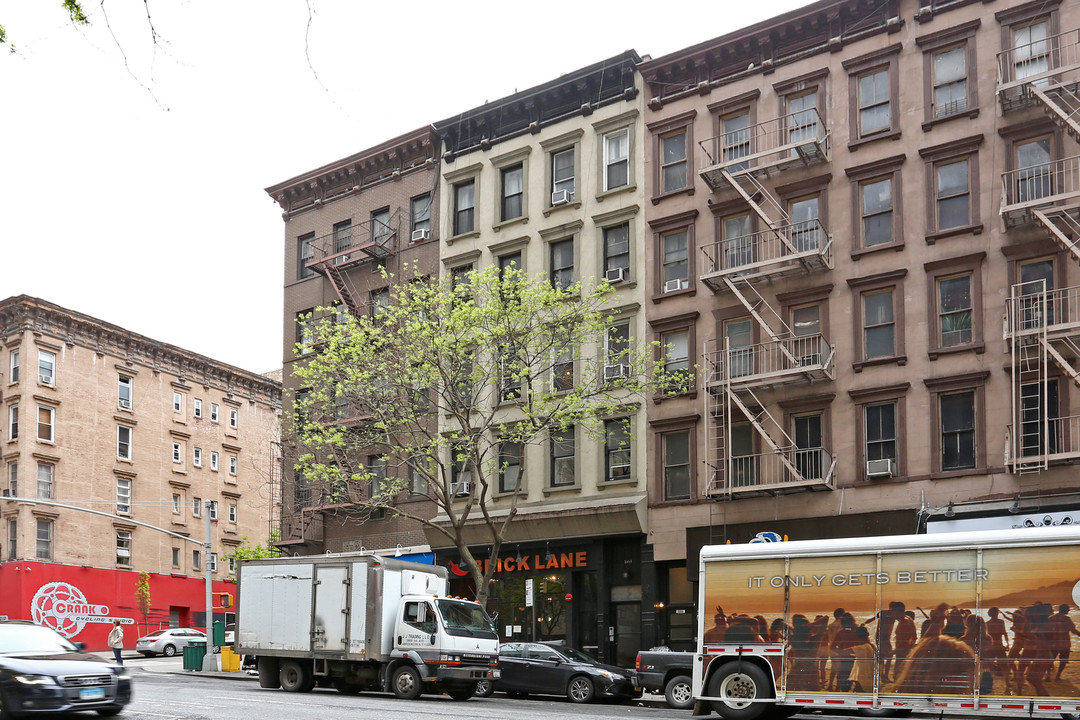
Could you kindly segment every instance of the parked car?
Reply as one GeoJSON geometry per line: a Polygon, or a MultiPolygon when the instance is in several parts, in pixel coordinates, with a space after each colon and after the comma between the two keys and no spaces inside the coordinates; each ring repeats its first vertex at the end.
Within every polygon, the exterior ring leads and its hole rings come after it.
{"type": "Polygon", "coordinates": [[[51,629],[25,621],[0,621],[0,716],[7,718],[24,714],[62,713],[91,709],[104,716],[117,715],[131,700],[131,679],[124,668],[96,655],[86,654],[83,643],[72,643],[51,629]]]}
{"type": "MultiPolygon", "coordinates": [[[[600,699],[626,700],[640,695],[640,691],[635,688],[631,679],[631,671],[601,663],[582,651],[567,647],[558,647],[541,643],[506,643],[499,646],[499,662],[500,676],[489,689],[500,691],[512,697],[536,694],[565,696],[573,702],[585,703],[600,699]]],[[[490,694],[488,688],[478,686],[477,695],[490,694]]]]}
{"type": "Polygon", "coordinates": [[[693,652],[674,652],[666,649],[660,650],[641,651],[637,654],[634,679],[636,686],[641,689],[664,694],[667,705],[675,709],[688,709],[694,706],[694,699],[692,690],[693,652]]]}
{"type": "Polygon", "coordinates": [[[182,651],[190,641],[206,641],[207,637],[203,632],[190,628],[171,628],[155,631],[137,639],[135,650],[147,657],[159,654],[171,657],[182,651]]]}

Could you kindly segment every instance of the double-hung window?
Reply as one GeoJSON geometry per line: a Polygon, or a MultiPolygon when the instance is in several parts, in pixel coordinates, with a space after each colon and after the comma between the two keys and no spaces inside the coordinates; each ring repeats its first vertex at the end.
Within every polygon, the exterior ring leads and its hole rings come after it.
{"type": "Polygon", "coordinates": [[[116,504],[117,512],[125,514],[131,512],[131,495],[132,483],[130,478],[122,477],[118,477],[116,490],[117,496],[116,504]]]}
{"type": "Polygon", "coordinates": [[[19,381],[20,367],[20,352],[17,348],[10,351],[9,362],[10,373],[9,378],[9,383],[16,383],[19,381]]]}
{"type": "Polygon", "coordinates": [[[54,422],[55,412],[54,408],[38,405],[37,439],[44,441],[49,442],[54,442],[54,422]]]}
{"type": "Polygon", "coordinates": [[[210,451],[210,469],[213,471],[218,471],[219,467],[219,453],[216,451],[210,451]]]}
{"type": "Polygon", "coordinates": [[[132,460],[132,440],[133,430],[131,427],[123,425],[117,425],[117,458],[124,460],[132,460]]]}
{"type": "Polygon", "coordinates": [[[862,75],[858,77],[858,130],[861,138],[891,129],[891,101],[889,69],[878,69],[862,75]]]}
{"type": "Polygon", "coordinates": [[[36,524],[36,558],[40,560],[52,561],[53,537],[53,520],[38,518],[36,524]]]}
{"type": "Polygon", "coordinates": [[[967,73],[967,49],[965,44],[936,52],[932,56],[933,92],[933,118],[938,119],[965,112],[968,108],[967,73]]]}
{"type": "Polygon", "coordinates": [[[297,274],[298,278],[302,279],[314,276],[315,271],[307,264],[314,259],[315,251],[315,233],[311,232],[298,237],[297,242],[298,269],[297,274]]]}
{"type": "Polygon", "coordinates": [[[235,408],[230,408],[229,415],[229,427],[234,430],[238,428],[238,410],[235,408]]]}
{"type": "Polygon", "coordinates": [[[56,358],[56,354],[52,352],[43,350],[39,350],[38,355],[38,379],[39,383],[50,386],[55,385],[56,358]]]}
{"type": "Polygon", "coordinates": [[[631,435],[629,429],[629,418],[621,418],[605,421],[605,472],[604,479],[609,482],[614,481],[627,480],[631,479],[631,435]]]}
{"type": "Polygon", "coordinates": [[[861,207],[862,240],[864,247],[872,247],[876,245],[889,244],[893,243],[893,184],[891,176],[863,182],[859,188],[861,207]]]}
{"type": "Polygon", "coordinates": [[[892,461],[891,465],[895,469],[898,457],[897,450],[897,404],[895,400],[881,403],[869,404],[865,406],[863,411],[865,427],[865,457],[868,462],[884,460],[892,461]]]}
{"type": "Polygon", "coordinates": [[[521,444],[516,442],[502,442],[499,447],[499,493],[509,493],[517,491],[521,476],[522,452],[521,444]]]}
{"type": "Polygon", "coordinates": [[[411,240],[418,241],[430,237],[431,194],[424,194],[411,199],[410,205],[411,219],[411,240]]]}
{"type": "Polygon", "coordinates": [[[370,230],[372,243],[379,248],[386,248],[393,232],[393,230],[390,224],[391,220],[390,211],[388,207],[371,212],[370,218],[370,230]]]}
{"type": "Polygon", "coordinates": [[[47,463],[38,463],[37,470],[37,497],[43,499],[51,499],[54,495],[54,466],[47,463]]]}
{"type": "Polygon", "coordinates": [[[183,456],[182,451],[182,447],[181,443],[177,442],[172,442],[172,461],[175,463],[181,463],[183,456]]]}
{"type": "Polygon", "coordinates": [[[203,456],[202,449],[196,446],[193,450],[193,465],[196,467],[202,467],[202,458],[203,456]]]}
{"type": "Polygon", "coordinates": [[[475,190],[476,184],[475,180],[469,180],[453,185],[454,200],[453,233],[457,235],[472,232],[475,228],[475,190]]]}
{"type": "Polygon", "coordinates": [[[194,497],[192,503],[192,516],[198,518],[202,517],[202,509],[203,503],[202,499],[198,497],[194,497]]]}
{"type": "Polygon", "coordinates": [[[570,238],[550,244],[550,277],[552,285],[561,290],[566,290],[574,281],[574,240],[570,238]]]}
{"type": "Polygon", "coordinates": [[[133,388],[133,378],[122,375],[118,375],[118,408],[130,410],[132,408],[133,388]]]}
{"type": "Polygon", "coordinates": [[[974,390],[940,395],[941,445],[942,449],[941,466],[942,471],[972,468],[976,466],[975,449],[975,395],[974,390]]]}
{"type": "Polygon", "coordinates": [[[631,333],[629,321],[615,323],[609,326],[605,335],[605,356],[604,367],[605,380],[612,381],[629,376],[629,355],[631,333]]]}
{"type": "Polygon", "coordinates": [[[203,418],[203,400],[196,398],[193,403],[193,411],[194,417],[199,418],[203,418]]]}
{"type": "Polygon", "coordinates": [[[612,282],[617,282],[626,279],[629,273],[630,263],[630,236],[629,223],[603,228],[604,252],[604,265],[605,277],[612,282]]]}
{"type": "Polygon", "coordinates": [[[576,187],[575,170],[575,148],[572,147],[552,153],[551,157],[552,169],[552,204],[574,200],[576,187]]]}
{"type": "Polygon", "coordinates": [[[937,280],[938,298],[938,328],[940,335],[940,347],[946,347],[972,343],[973,306],[972,301],[972,274],[964,274],[937,280]]]}
{"type": "Polygon", "coordinates": [[[690,442],[690,430],[682,430],[662,434],[663,472],[663,494],[665,500],[684,500],[690,498],[691,471],[690,442]]]}
{"type": "Polygon", "coordinates": [[[894,291],[891,287],[877,292],[869,292],[862,295],[863,309],[864,359],[868,360],[880,357],[889,357],[895,355],[895,336],[894,291]]]}
{"type": "Polygon", "coordinates": [[[660,144],[661,188],[663,194],[681,190],[687,187],[688,166],[687,161],[687,131],[683,129],[660,137],[660,144]]]}
{"type": "Polygon", "coordinates": [[[563,430],[552,430],[550,443],[551,449],[551,487],[563,487],[572,486],[576,484],[575,459],[575,429],[573,425],[563,430]]]}
{"type": "Polygon", "coordinates": [[[743,112],[721,119],[721,157],[722,161],[730,172],[736,172],[746,169],[749,165],[745,162],[734,162],[751,154],[752,150],[750,127],[750,112],[743,112]]]}
{"type": "Polygon", "coordinates": [[[604,146],[604,190],[610,190],[625,186],[629,183],[629,127],[604,134],[603,142],[604,146]]]}
{"type": "Polygon", "coordinates": [[[662,267],[662,289],[663,293],[678,291],[689,287],[689,263],[688,232],[686,228],[661,235],[662,267]]]}
{"type": "Polygon", "coordinates": [[[116,530],[116,564],[122,566],[130,566],[132,562],[131,558],[132,534],[130,531],[122,530],[116,530]]]}
{"type": "Polygon", "coordinates": [[[19,405],[9,405],[8,430],[8,440],[14,440],[19,438],[19,405]]]}
{"type": "Polygon", "coordinates": [[[935,166],[937,223],[937,230],[944,230],[970,224],[970,195],[969,166],[967,157],[949,162],[941,163],[935,166]]]}
{"type": "Polygon", "coordinates": [[[689,363],[689,330],[683,329],[663,334],[661,339],[664,362],[664,382],[666,391],[670,393],[679,393],[686,392],[691,389],[691,377],[689,363]]]}
{"type": "Polygon", "coordinates": [[[556,350],[552,367],[552,387],[555,392],[565,392],[573,389],[575,382],[575,351],[573,347],[556,350]]]}
{"type": "Polygon", "coordinates": [[[523,165],[520,164],[501,169],[501,207],[500,220],[504,222],[513,219],[521,217],[523,213],[523,165]]]}
{"type": "Polygon", "coordinates": [[[351,218],[334,224],[332,229],[333,231],[333,244],[334,264],[340,264],[349,260],[349,255],[344,254],[352,247],[352,225],[351,218]]]}

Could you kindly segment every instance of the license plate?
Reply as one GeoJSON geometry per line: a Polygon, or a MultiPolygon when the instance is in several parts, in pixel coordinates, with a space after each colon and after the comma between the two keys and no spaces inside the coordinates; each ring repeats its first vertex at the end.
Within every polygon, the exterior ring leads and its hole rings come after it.
{"type": "Polygon", "coordinates": [[[105,688],[84,688],[79,690],[79,700],[96,700],[105,698],[105,688]]]}
{"type": "Polygon", "coordinates": [[[501,676],[501,670],[499,669],[492,669],[491,671],[491,675],[492,679],[499,679],[501,676]]]}

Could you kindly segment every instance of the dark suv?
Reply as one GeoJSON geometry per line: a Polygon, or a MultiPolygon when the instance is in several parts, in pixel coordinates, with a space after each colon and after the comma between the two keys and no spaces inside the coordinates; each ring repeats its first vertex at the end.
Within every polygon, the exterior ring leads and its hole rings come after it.
{"type": "Polygon", "coordinates": [[[93,710],[104,716],[117,715],[131,699],[131,680],[125,669],[95,655],[86,654],[82,643],[73,644],[51,629],[25,621],[0,622],[0,716],[6,717],[27,714],[59,713],[83,710],[93,710]]]}

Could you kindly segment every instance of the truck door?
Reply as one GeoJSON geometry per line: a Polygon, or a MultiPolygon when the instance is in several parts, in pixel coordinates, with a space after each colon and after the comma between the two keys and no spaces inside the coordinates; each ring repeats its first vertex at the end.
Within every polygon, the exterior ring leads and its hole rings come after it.
{"type": "Polygon", "coordinates": [[[314,615],[312,628],[312,650],[319,651],[342,652],[346,650],[348,608],[348,570],[346,566],[333,566],[319,565],[316,570],[315,581],[314,615]]]}
{"type": "Polygon", "coordinates": [[[408,601],[403,604],[401,617],[397,624],[397,631],[394,638],[396,645],[399,649],[429,649],[433,646],[432,637],[437,631],[437,620],[433,606],[425,601],[408,601]]]}

